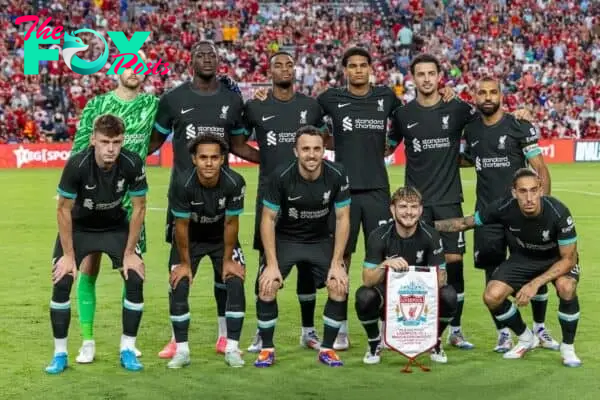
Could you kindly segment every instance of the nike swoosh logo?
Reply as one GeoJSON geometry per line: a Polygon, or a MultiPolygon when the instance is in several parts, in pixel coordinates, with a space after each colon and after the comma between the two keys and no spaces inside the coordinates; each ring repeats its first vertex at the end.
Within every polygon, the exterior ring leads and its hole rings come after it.
{"type": "Polygon", "coordinates": [[[338,108],[342,108],[347,106],[351,104],[352,103],[345,103],[343,104],[338,104],[338,108]]]}
{"type": "Polygon", "coordinates": [[[85,189],[90,190],[92,190],[96,188],[96,185],[93,186],[85,185],[85,189]]]}
{"type": "Polygon", "coordinates": [[[477,141],[473,141],[471,144],[472,147],[476,146],[480,141],[478,139],[477,141]]]}
{"type": "Polygon", "coordinates": [[[265,121],[267,121],[275,117],[275,115],[271,116],[269,116],[267,117],[263,116],[262,119],[263,123],[265,121]]]}
{"type": "Polygon", "coordinates": [[[193,202],[192,200],[191,205],[202,205],[205,203],[203,202],[193,202]]]}
{"type": "Polygon", "coordinates": [[[288,200],[291,201],[297,200],[303,197],[301,196],[296,196],[298,197],[295,197],[291,198],[293,197],[288,197],[288,200]]]}
{"type": "Polygon", "coordinates": [[[185,109],[181,109],[181,113],[182,115],[185,114],[194,109],[195,108],[191,108],[184,110],[185,109]]]}
{"type": "Polygon", "coordinates": [[[410,129],[415,126],[419,124],[418,122],[416,123],[408,124],[407,127],[407,129],[410,129]]]}
{"type": "Polygon", "coordinates": [[[510,227],[509,227],[509,231],[514,232],[518,232],[521,230],[519,229],[514,228],[510,227]]]}

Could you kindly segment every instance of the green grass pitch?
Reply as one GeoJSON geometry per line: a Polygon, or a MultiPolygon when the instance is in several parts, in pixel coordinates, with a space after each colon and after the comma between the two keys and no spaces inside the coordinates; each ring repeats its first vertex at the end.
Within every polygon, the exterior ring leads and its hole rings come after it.
{"type": "MultiPolygon", "coordinates": [[[[73,310],[69,345],[70,367],[62,376],[47,376],[43,370],[50,360],[53,348],[49,319],[49,302],[51,293],[50,260],[56,233],[55,190],[61,170],[4,170],[0,173],[1,203],[5,213],[0,222],[0,252],[2,259],[0,290],[0,399],[255,399],[266,398],[322,399],[328,396],[341,399],[389,398],[454,399],[597,399],[600,393],[599,338],[598,313],[600,302],[596,297],[600,275],[596,268],[600,253],[597,243],[600,236],[600,164],[552,165],[553,193],[569,206],[577,224],[582,271],[579,293],[582,311],[575,347],[584,364],[580,369],[562,367],[559,352],[537,349],[521,360],[505,360],[491,351],[496,337],[495,330],[481,299],[483,275],[472,267],[472,234],[467,235],[468,250],[465,261],[466,297],[463,327],[468,339],[476,345],[476,350],[464,351],[447,348],[449,364],[433,365],[430,373],[400,374],[405,359],[396,353],[385,351],[382,365],[366,366],[361,361],[366,347],[366,338],[353,310],[354,292],[359,285],[363,252],[362,241],[352,263],[349,319],[352,348],[341,355],[346,364],[343,368],[331,369],[317,363],[315,352],[299,348],[300,318],[295,292],[295,271],[290,278],[291,283],[280,294],[280,315],[275,338],[278,348],[278,364],[267,370],[253,368],[254,355],[245,353],[246,368],[229,369],[214,351],[216,336],[216,312],[212,286],[212,273],[208,258],[203,261],[191,293],[192,324],[190,333],[192,365],[184,370],[167,370],[165,361],[155,355],[170,337],[167,297],[167,268],[168,248],[163,239],[166,198],[169,170],[154,168],[148,170],[150,189],[147,217],[149,252],[146,256],[145,310],[138,340],[145,370],[139,373],[126,372],[118,364],[118,349],[121,327],[121,280],[104,259],[98,283],[96,326],[97,358],[94,364],[82,366],[74,362],[80,342],[75,293],[72,297],[73,310]]],[[[246,348],[256,326],[253,287],[257,266],[257,254],[251,250],[257,168],[240,168],[248,183],[246,214],[242,216],[240,236],[248,263],[247,312],[241,345],[246,348]]],[[[462,170],[465,198],[464,211],[472,213],[474,198],[474,170],[462,170]]],[[[551,290],[546,324],[560,341],[560,330],[556,315],[558,300],[551,290]]],[[[394,166],[389,171],[393,188],[403,183],[403,168],[394,166]]],[[[322,311],[326,293],[320,291],[315,323],[322,334],[322,311]]],[[[531,324],[531,311],[523,310],[524,319],[531,324]]]]}

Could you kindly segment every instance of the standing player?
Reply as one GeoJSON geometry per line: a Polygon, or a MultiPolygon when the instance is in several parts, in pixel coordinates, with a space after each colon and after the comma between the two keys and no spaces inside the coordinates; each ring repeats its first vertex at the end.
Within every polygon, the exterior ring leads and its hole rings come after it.
{"type": "MultiPolygon", "coordinates": [[[[280,164],[287,164],[295,159],[294,146],[296,132],[300,127],[308,125],[320,127],[323,132],[327,127],[323,121],[321,108],[316,100],[294,90],[293,86],[295,66],[293,57],[288,52],[277,52],[270,59],[270,72],[272,79],[272,90],[263,102],[258,99],[247,101],[245,112],[246,124],[249,132],[255,131],[260,153],[259,183],[256,204],[254,243],[254,249],[259,251],[261,259],[263,251],[260,235],[260,224],[262,213],[262,198],[267,189],[267,178],[280,164]]],[[[319,338],[314,328],[314,316],[316,305],[316,290],[309,266],[298,265],[297,294],[301,307],[302,324],[301,345],[309,348],[318,349],[320,344],[319,338]]],[[[259,333],[247,350],[251,352],[260,352],[261,346],[259,333]]]]}
{"type": "MultiPolygon", "coordinates": [[[[135,75],[132,68],[127,68],[118,78],[118,85],[116,89],[105,94],[94,97],[87,103],[82,113],[78,129],[75,135],[71,153],[76,154],[89,148],[95,119],[104,114],[112,114],[122,119],[125,126],[124,140],[123,147],[127,150],[134,152],[145,162],[148,152],[148,146],[158,104],[158,98],[153,95],[140,92],[145,75],[135,75]]],[[[77,299],[81,331],[83,342],[76,359],[77,363],[91,363],[95,356],[95,344],[93,331],[96,306],[96,281],[99,271],[102,253],[91,253],[81,262],[77,287],[77,299]]],[[[142,254],[146,253],[146,239],[145,228],[143,224],[138,245],[142,254]]],[[[131,200],[126,193],[123,200],[123,205],[129,219],[133,210],[131,200]]],[[[136,355],[140,358],[141,352],[135,348],[136,355]]],[[[140,52],[140,57],[146,61],[145,55],[140,52]]]]}
{"type": "Polygon", "coordinates": [[[536,172],[526,167],[515,172],[513,182],[512,197],[498,199],[472,216],[436,221],[435,226],[438,230],[448,232],[464,231],[479,226],[500,224],[514,235],[516,244],[511,250],[510,256],[493,273],[484,293],[484,301],[494,316],[519,336],[517,345],[504,354],[504,358],[511,359],[521,358],[528,351],[539,345],[539,338],[525,325],[517,308],[507,298],[514,294],[518,306],[526,306],[544,284],[551,282],[555,285],[559,299],[558,317],[561,327],[563,339],[560,348],[563,364],[570,367],[577,367],[581,365],[580,359],[576,356],[573,344],[580,315],[580,308],[576,290],[580,272],[578,263],[577,236],[574,221],[568,208],[558,199],[543,194],[542,182],[536,172]]]}
{"type": "MultiPolygon", "coordinates": [[[[371,86],[368,79],[371,73],[372,58],[369,52],[363,48],[353,47],[344,52],[342,60],[347,86],[343,88],[330,88],[320,95],[318,101],[324,111],[331,119],[333,127],[333,143],[336,161],[344,166],[351,182],[350,233],[344,256],[345,265],[349,270],[351,263],[351,255],[355,252],[361,225],[362,225],[365,244],[370,232],[390,219],[389,208],[390,191],[385,161],[387,122],[393,111],[400,106],[401,102],[390,88],[385,86],[371,86]]],[[[337,351],[349,348],[347,320],[344,320],[334,347],[337,351]]]]}
{"type": "Polygon", "coordinates": [[[169,265],[171,289],[169,298],[170,302],[170,313],[176,344],[176,353],[168,364],[168,368],[180,368],[190,364],[190,353],[188,343],[188,332],[190,318],[188,298],[191,282],[196,273],[201,259],[207,255],[211,258],[215,275],[221,277],[225,283],[227,296],[225,313],[227,332],[227,341],[225,353],[225,362],[234,367],[241,367],[244,363],[238,346],[245,313],[245,303],[244,286],[245,268],[241,262],[234,262],[234,253],[238,248],[239,215],[243,213],[245,182],[242,176],[227,167],[223,166],[228,149],[227,144],[218,136],[207,134],[195,138],[191,143],[189,149],[195,168],[174,178],[170,194],[171,211],[175,218],[175,226],[170,255],[169,265]]]}
{"type": "MultiPolygon", "coordinates": [[[[394,220],[377,228],[369,235],[363,271],[363,285],[357,290],[355,307],[357,314],[367,333],[369,348],[363,359],[364,364],[376,364],[380,362],[381,339],[379,327],[379,319],[384,316],[385,290],[385,266],[401,272],[411,266],[439,266],[439,314],[438,337],[441,338],[443,332],[453,317],[457,304],[457,295],[453,287],[446,284],[445,263],[441,238],[438,232],[420,221],[423,210],[423,202],[420,194],[415,188],[408,188],[400,188],[393,194],[390,209],[394,220]]],[[[447,363],[447,357],[441,346],[441,340],[438,340],[437,346],[432,350],[431,359],[436,362],[447,363]]]]}
{"type": "MultiPolygon", "coordinates": [[[[424,201],[423,217],[426,223],[430,224],[436,219],[462,216],[462,205],[463,197],[459,171],[459,151],[462,132],[466,124],[478,117],[475,108],[457,99],[444,103],[438,91],[438,84],[441,77],[441,66],[436,58],[427,54],[420,54],[411,62],[411,73],[416,84],[417,97],[405,106],[396,110],[392,119],[393,127],[389,141],[392,151],[403,139],[405,143],[406,161],[405,185],[415,187],[422,194],[424,201]]],[[[474,346],[464,339],[460,324],[464,299],[463,255],[466,250],[463,233],[442,233],[447,269],[448,283],[455,288],[458,298],[458,305],[455,318],[451,323],[449,343],[462,349],[470,349],[474,346]]]]}
{"type": "MultiPolygon", "coordinates": [[[[538,145],[538,136],[535,129],[529,122],[517,119],[502,110],[502,93],[499,81],[492,78],[484,78],[478,82],[476,93],[476,103],[482,117],[466,126],[463,135],[466,141],[465,156],[471,166],[475,165],[477,177],[477,195],[476,210],[481,212],[494,201],[509,195],[513,174],[520,168],[530,165],[538,174],[542,181],[544,195],[550,195],[550,175],[538,145]]],[[[485,270],[486,283],[489,281],[495,269],[506,260],[509,235],[502,225],[485,225],[474,229],[474,266],[485,270]]],[[[531,301],[534,322],[533,329],[543,347],[558,350],[559,344],[550,335],[544,325],[548,298],[547,285],[543,285],[531,301]]],[[[511,331],[493,316],[498,332],[498,340],[494,352],[508,352],[512,346],[511,331]]]]}
{"type": "MultiPolygon", "coordinates": [[[[231,152],[247,160],[258,163],[259,159],[258,151],[247,144],[246,131],[242,122],[243,99],[217,80],[218,59],[217,50],[211,41],[200,41],[191,49],[193,77],[192,81],[186,82],[164,94],[160,99],[150,147],[152,152],[160,147],[168,135],[173,131],[173,147],[174,165],[171,175],[171,182],[194,166],[188,152],[188,143],[199,135],[212,134],[221,137],[230,146],[231,152]]],[[[227,341],[225,309],[227,296],[225,285],[220,276],[215,276],[215,284],[214,293],[217,304],[219,331],[216,348],[219,353],[224,353],[227,341]]],[[[175,354],[176,346],[174,338],[159,354],[161,358],[171,358],[175,354]]],[[[167,225],[166,240],[170,243],[173,236],[173,216],[169,208],[167,216],[167,225]]],[[[243,262],[243,255],[241,249],[233,253],[238,257],[235,261],[243,262]]],[[[227,156],[224,162],[228,165],[227,156]]]]}
{"type": "Polygon", "coordinates": [[[105,253],[111,258],[114,268],[122,268],[121,272],[125,281],[125,295],[123,301],[123,333],[120,346],[120,362],[125,369],[137,371],[143,368],[133,351],[143,309],[143,290],[144,268],[137,246],[146,208],[145,203],[147,188],[144,165],[140,157],[135,153],[121,148],[124,140],[124,123],[113,115],[104,115],[95,120],[91,147],[69,159],[65,167],[58,188],[59,197],[57,214],[59,231],[53,255],[53,292],[50,304],[50,314],[55,345],[54,357],[45,372],[56,374],[63,372],[67,365],[67,337],[70,320],[70,293],[72,284],[77,274],[77,269],[85,257],[92,253],[105,253]],[[123,197],[128,193],[131,199],[133,210],[128,223],[127,212],[122,206],[123,197]]]}
{"type": "Polygon", "coordinates": [[[257,303],[257,315],[259,331],[262,341],[262,349],[255,363],[256,367],[269,367],[275,362],[275,353],[273,339],[275,326],[278,316],[277,293],[293,266],[301,263],[310,267],[316,286],[320,288],[327,286],[328,298],[324,312],[324,334],[318,358],[321,363],[334,367],[343,365],[332,347],[342,321],[347,319],[344,306],[347,296],[347,275],[343,263],[343,254],[349,231],[349,206],[350,202],[348,178],[340,165],[323,160],[324,152],[324,139],[317,127],[307,126],[297,130],[295,152],[298,160],[278,168],[269,178],[269,188],[263,199],[264,208],[261,223],[261,236],[265,254],[264,263],[260,266],[259,291],[257,303]],[[335,209],[335,237],[331,235],[330,216],[335,209]]]}

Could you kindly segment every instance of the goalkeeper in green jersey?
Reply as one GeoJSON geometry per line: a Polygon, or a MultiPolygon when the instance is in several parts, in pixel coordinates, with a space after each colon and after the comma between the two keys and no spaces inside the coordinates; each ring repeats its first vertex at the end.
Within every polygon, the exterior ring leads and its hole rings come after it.
{"type": "MultiPolygon", "coordinates": [[[[86,105],[81,115],[79,127],[76,133],[71,151],[73,155],[87,148],[90,144],[90,139],[94,122],[97,117],[104,114],[113,114],[121,118],[125,125],[125,137],[124,148],[136,152],[143,160],[147,159],[152,130],[158,105],[158,97],[150,94],[141,93],[141,88],[146,76],[134,74],[133,69],[129,68],[119,75],[118,86],[115,90],[92,98],[86,105]]],[[[93,330],[96,305],[96,294],[95,283],[99,272],[101,257],[100,253],[90,255],[84,259],[80,267],[77,289],[77,297],[80,323],[83,340],[83,344],[76,359],[77,363],[91,363],[95,356],[95,344],[93,330]]],[[[240,89],[235,82],[226,76],[218,76],[219,81],[230,90],[241,95],[240,89]]],[[[141,253],[146,253],[146,238],[145,227],[143,225],[138,246],[141,253]]],[[[126,195],[123,201],[123,206],[130,217],[132,209],[130,197],[126,195]]],[[[136,357],[141,357],[141,352],[134,346],[136,357]]],[[[140,56],[146,61],[145,55],[140,50],[140,56]]]]}

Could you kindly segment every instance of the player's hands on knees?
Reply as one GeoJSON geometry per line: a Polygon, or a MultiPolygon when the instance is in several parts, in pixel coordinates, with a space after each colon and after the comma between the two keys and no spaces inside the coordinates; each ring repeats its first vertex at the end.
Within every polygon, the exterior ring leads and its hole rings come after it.
{"type": "Polygon", "coordinates": [[[278,264],[274,266],[267,266],[263,271],[260,276],[259,281],[259,289],[262,294],[268,297],[274,296],[277,290],[280,286],[283,280],[283,278],[279,269],[278,264]]]}
{"type": "Polygon", "coordinates": [[[254,94],[254,99],[257,99],[261,101],[265,101],[267,99],[268,95],[268,89],[264,88],[260,88],[256,90],[254,94]]]}
{"type": "Polygon", "coordinates": [[[123,261],[123,275],[126,281],[128,279],[128,275],[129,271],[133,271],[137,273],[143,281],[145,278],[145,267],[142,259],[135,253],[125,254],[123,261]]]}
{"type": "Polygon", "coordinates": [[[518,306],[524,306],[528,305],[532,297],[536,295],[540,287],[532,282],[529,282],[521,288],[515,297],[518,306]]]}
{"type": "Polygon", "coordinates": [[[444,102],[448,102],[455,98],[456,94],[454,90],[449,86],[445,86],[439,90],[439,92],[442,96],[443,103],[444,102]]]}
{"type": "Polygon", "coordinates": [[[66,275],[70,273],[75,281],[77,274],[77,269],[74,257],[70,256],[62,255],[55,264],[52,271],[52,279],[53,285],[57,283],[66,275]]]}
{"type": "Polygon", "coordinates": [[[397,257],[386,260],[385,259],[384,266],[388,267],[392,269],[396,272],[404,272],[408,271],[409,267],[408,263],[404,258],[400,257],[397,257]]]}
{"type": "Polygon", "coordinates": [[[172,288],[175,289],[180,281],[184,278],[187,277],[191,286],[193,278],[192,270],[190,265],[186,263],[182,263],[174,266],[171,271],[170,276],[170,283],[172,288]]]}
{"type": "Polygon", "coordinates": [[[224,282],[226,280],[230,277],[236,276],[243,280],[245,279],[245,274],[246,272],[244,267],[239,263],[232,260],[223,260],[223,265],[222,278],[224,282]]]}
{"type": "Polygon", "coordinates": [[[336,291],[343,294],[347,294],[348,290],[348,276],[345,268],[343,262],[332,262],[328,273],[327,282],[327,286],[336,291]]]}

